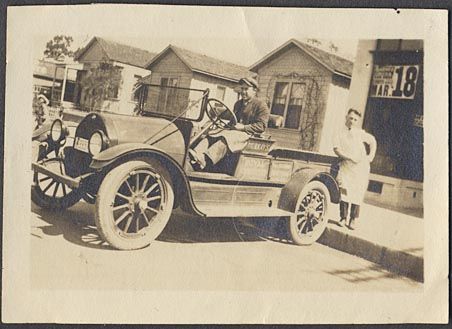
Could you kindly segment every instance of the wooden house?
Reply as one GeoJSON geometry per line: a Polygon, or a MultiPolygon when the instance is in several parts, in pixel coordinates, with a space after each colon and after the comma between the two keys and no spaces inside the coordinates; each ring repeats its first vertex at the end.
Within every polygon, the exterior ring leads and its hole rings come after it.
{"type": "Polygon", "coordinates": [[[145,50],[111,41],[99,37],[95,37],[75,56],[75,60],[83,64],[83,70],[79,72],[77,77],[78,85],[76,102],[82,110],[106,110],[119,113],[132,114],[137,102],[134,91],[136,82],[150,73],[146,68],[146,64],[156,55],[145,50]],[[98,67],[100,63],[106,63],[110,63],[120,71],[120,82],[109,93],[106,99],[99,102],[95,96],[97,91],[90,85],[84,84],[84,79],[89,72],[98,67]]]}
{"type": "MultiPolygon", "coordinates": [[[[172,45],[169,45],[146,65],[146,69],[150,70],[152,73],[142,81],[163,87],[172,86],[204,90],[208,88],[210,91],[209,97],[218,99],[231,108],[238,99],[238,95],[235,89],[240,78],[253,75],[246,67],[234,64],[204,55],[172,45]]],[[[190,102],[195,105],[186,115],[195,117],[199,112],[199,103],[195,103],[201,97],[202,93],[185,90],[179,90],[168,88],[150,88],[147,95],[147,109],[154,111],[178,114],[185,109],[190,102]]]]}
{"type": "Polygon", "coordinates": [[[272,114],[281,115],[284,120],[283,127],[278,129],[268,129],[273,138],[277,141],[278,145],[291,148],[317,151],[327,154],[332,154],[332,143],[333,135],[338,126],[342,124],[347,110],[348,95],[353,67],[353,62],[296,40],[292,39],[268,54],[251,66],[250,70],[258,74],[259,90],[258,96],[267,102],[272,114]]]}

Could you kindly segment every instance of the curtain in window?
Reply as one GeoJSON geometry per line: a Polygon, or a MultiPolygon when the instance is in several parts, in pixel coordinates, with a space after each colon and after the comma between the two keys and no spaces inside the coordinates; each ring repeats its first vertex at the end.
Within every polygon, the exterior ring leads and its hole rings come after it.
{"type": "Polygon", "coordinates": [[[285,127],[288,128],[298,129],[300,125],[300,120],[302,108],[302,105],[305,93],[305,85],[300,83],[293,83],[290,95],[289,102],[287,109],[286,117],[285,122],[285,127]]]}
{"type": "Polygon", "coordinates": [[[277,115],[284,116],[285,109],[286,105],[287,97],[289,90],[289,83],[283,82],[277,82],[275,86],[275,90],[273,102],[271,110],[271,113],[277,115]]]}

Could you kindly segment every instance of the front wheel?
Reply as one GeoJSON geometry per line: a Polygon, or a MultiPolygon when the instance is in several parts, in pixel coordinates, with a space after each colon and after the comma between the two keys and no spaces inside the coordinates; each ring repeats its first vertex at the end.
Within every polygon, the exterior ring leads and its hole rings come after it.
{"type": "MultiPolygon", "coordinates": [[[[34,172],[33,180],[34,184],[31,191],[31,199],[36,205],[44,209],[61,210],[71,207],[81,199],[82,195],[80,190],[71,188],[63,183],[57,181],[51,177],[41,173],[34,172]]],[[[64,161],[58,158],[53,158],[42,162],[45,166],[53,171],[65,174],[64,161]]]]}
{"type": "Polygon", "coordinates": [[[165,168],[156,161],[150,160],[143,161],[139,160],[133,160],[120,165],[109,172],[105,177],[97,194],[96,203],[96,214],[95,219],[98,231],[102,238],[115,248],[123,250],[139,249],[147,246],[162,232],[170,217],[174,202],[174,195],[169,176],[165,168]]]}
{"type": "Polygon", "coordinates": [[[294,243],[300,245],[310,245],[318,240],[325,230],[328,222],[327,212],[330,205],[330,195],[327,187],[322,183],[318,181],[311,181],[304,187],[299,196],[297,202],[296,211],[294,215],[290,216],[287,222],[289,234],[290,234],[294,243]]]}

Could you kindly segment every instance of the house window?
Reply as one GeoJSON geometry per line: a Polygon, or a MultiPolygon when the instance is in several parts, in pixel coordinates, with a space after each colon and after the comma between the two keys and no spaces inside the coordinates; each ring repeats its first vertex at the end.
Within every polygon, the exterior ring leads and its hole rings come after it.
{"type": "Polygon", "coordinates": [[[157,111],[165,113],[173,113],[178,110],[173,107],[177,102],[177,89],[171,87],[177,87],[178,82],[178,78],[162,77],[161,80],[161,86],[159,94],[158,104],[157,107],[157,111]]]}
{"type": "Polygon", "coordinates": [[[226,87],[222,86],[217,86],[216,97],[218,100],[223,101],[224,101],[226,92],[226,87]]]}
{"type": "Polygon", "coordinates": [[[131,100],[134,102],[139,102],[140,94],[140,90],[137,86],[138,81],[143,77],[139,75],[134,75],[133,80],[133,85],[132,89],[133,91],[131,95],[131,100]]]}
{"type": "Polygon", "coordinates": [[[275,89],[271,111],[272,114],[283,116],[284,128],[299,129],[300,125],[301,112],[303,107],[306,89],[306,85],[302,83],[292,82],[276,82],[275,89]]]}
{"type": "Polygon", "coordinates": [[[106,98],[109,99],[114,99],[114,100],[118,99],[119,93],[119,86],[115,85],[108,89],[107,92],[106,98]]]}

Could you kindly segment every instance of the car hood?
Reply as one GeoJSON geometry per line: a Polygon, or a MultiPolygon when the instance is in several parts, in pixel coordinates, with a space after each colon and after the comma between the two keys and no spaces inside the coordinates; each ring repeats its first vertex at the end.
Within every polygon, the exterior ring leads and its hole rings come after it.
{"type": "Polygon", "coordinates": [[[163,118],[124,115],[109,113],[101,113],[99,115],[105,123],[107,134],[113,145],[129,143],[145,143],[166,151],[174,155],[181,155],[185,154],[185,143],[183,135],[176,125],[172,123],[168,120],[163,118]]]}

